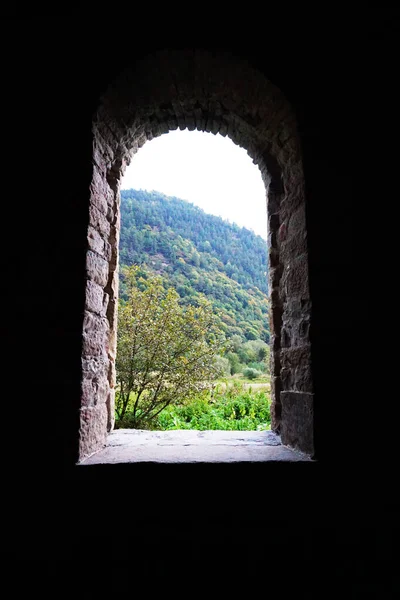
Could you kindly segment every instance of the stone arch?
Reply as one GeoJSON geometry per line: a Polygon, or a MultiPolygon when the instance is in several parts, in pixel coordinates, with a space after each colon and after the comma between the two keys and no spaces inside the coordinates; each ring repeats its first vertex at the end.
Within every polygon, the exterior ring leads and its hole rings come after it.
{"type": "Polygon", "coordinates": [[[79,458],[83,458],[103,447],[108,432],[113,428],[118,278],[118,263],[120,179],[133,154],[148,140],[174,129],[195,129],[225,136],[244,148],[259,168],[266,188],[269,234],[269,276],[271,349],[272,428],[281,434],[283,443],[308,453],[313,454],[313,399],[309,331],[311,301],[309,292],[304,185],[300,146],[294,114],[280,90],[245,61],[224,53],[213,53],[201,50],[159,52],[143,59],[121,74],[109,87],[103,97],[93,120],[93,172],[90,190],[86,294],[83,330],[79,458]]]}

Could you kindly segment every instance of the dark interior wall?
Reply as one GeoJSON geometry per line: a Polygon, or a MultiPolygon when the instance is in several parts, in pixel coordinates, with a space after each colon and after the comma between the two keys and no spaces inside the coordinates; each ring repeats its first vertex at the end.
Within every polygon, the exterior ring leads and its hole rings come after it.
{"type": "MultiPolygon", "coordinates": [[[[264,26],[254,24],[250,43],[237,32],[246,25],[238,16],[224,34],[215,27],[182,33],[181,24],[153,25],[149,30],[133,24],[121,30],[106,21],[78,23],[73,19],[2,22],[3,146],[7,158],[3,164],[4,247],[2,335],[5,349],[5,447],[13,448],[3,466],[10,478],[10,499],[17,528],[11,544],[17,550],[35,542],[30,532],[48,531],[73,534],[79,530],[82,512],[91,511],[85,527],[96,537],[107,512],[111,515],[115,489],[140,492],[139,503],[155,502],[151,490],[173,489],[166,501],[184,532],[193,520],[192,506],[202,505],[199,520],[219,519],[217,507],[223,505],[230,516],[236,515],[239,502],[252,525],[265,508],[266,516],[280,532],[300,518],[317,526],[329,510],[331,524],[361,513],[377,516],[376,501],[392,524],[397,520],[397,497],[391,488],[393,479],[385,480],[369,455],[368,470],[359,451],[368,419],[354,408],[358,401],[353,374],[363,367],[354,340],[365,324],[353,314],[354,283],[352,202],[362,202],[354,196],[352,166],[357,139],[351,123],[354,115],[350,110],[355,89],[354,62],[365,69],[359,50],[370,43],[364,20],[322,19],[318,27],[305,16],[264,26]],[[70,466],[74,453],[77,419],[68,407],[79,402],[81,328],[83,316],[88,189],[91,175],[91,121],[101,92],[130,60],[160,48],[188,46],[228,49],[249,60],[283,91],[296,113],[303,147],[307,202],[313,325],[312,335],[318,441],[322,462],[306,473],[289,466],[252,467],[252,476],[248,478],[241,467],[216,470],[157,471],[145,466],[135,473],[104,470],[63,476],[62,465],[70,466]],[[266,481],[272,481],[277,501],[267,501],[266,481]],[[61,519],[66,527],[53,528],[61,519]],[[369,487],[373,470],[374,490],[369,487]],[[220,484],[210,490],[216,478],[220,484]],[[255,480],[263,485],[252,487],[255,480]]],[[[116,531],[112,517],[106,531],[116,531]]],[[[394,441],[389,461],[397,456],[394,441]]]]}

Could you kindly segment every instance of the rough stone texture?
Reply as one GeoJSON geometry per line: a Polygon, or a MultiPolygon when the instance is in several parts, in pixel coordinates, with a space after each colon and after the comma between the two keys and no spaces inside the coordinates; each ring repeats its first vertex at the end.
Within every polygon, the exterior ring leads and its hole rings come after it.
{"type": "MultiPolygon", "coordinates": [[[[112,84],[103,96],[93,122],[93,171],[90,193],[89,225],[87,237],[87,271],[86,310],[93,318],[85,317],[83,339],[83,356],[104,357],[112,366],[115,360],[118,287],[118,254],[120,210],[119,181],[133,155],[146,141],[172,129],[197,129],[229,136],[233,142],[243,147],[258,166],[267,190],[268,221],[270,248],[271,329],[273,340],[274,359],[271,363],[273,382],[272,424],[275,430],[279,432],[282,419],[292,419],[292,413],[281,409],[280,353],[282,348],[291,349],[308,344],[311,305],[309,301],[308,280],[308,266],[304,187],[300,147],[295,119],[290,106],[279,90],[249,64],[231,56],[199,50],[187,52],[171,50],[157,53],[137,62],[134,70],[124,71],[112,84]],[[100,319],[106,315],[107,328],[100,319]]],[[[310,368],[285,374],[285,383],[292,391],[312,389],[310,368]]],[[[296,439],[297,448],[309,447],[307,430],[303,443],[301,418],[281,430],[285,441],[285,431],[299,430],[290,439],[296,439]]],[[[94,383],[82,381],[82,402],[94,403],[94,383]]],[[[83,445],[89,453],[96,451],[104,437],[97,426],[92,430],[99,432],[98,443],[92,435],[93,446],[83,445]]],[[[103,397],[103,387],[99,384],[97,391],[111,412],[112,400],[103,397]]],[[[115,370],[110,367],[108,385],[114,388],[115,370]]],[[[114,417],[110,412],[107,422],[110,429],[114,417]]],[[[301,366],[311,367],[309,362],[301,366]]]]}
{"type": "Polygon", "coordinates": [[[109,267],[109,263],[104,259],[91,251],[87,251],[87,271],[88,277],[103,288],[104,288],[108,280],[109,267]]]}
{"type": "Polygon", "coordinates": [[[98,314],[101,316],[105,316],[107,311],[108,301],[108,295],[104,291],[103,287],[90,280],[88,280],[86,284],[86,301],[85,306],[87,310],[98,314]]]}
{"type": "Polygon", "coordinates": [[[83,457],[91,455],[95,451],[104,445],[105,445],[107,437],[107,427],[108,413],[106,403],[91,407],[83,407],[80,411],[80,441],[79,456],[83,457]]]}
{"type": "Polygon", "coordinates": [[[307,393],[288,391],[284,391],[280,394],[282,409],[281,432],[282,441],[289,446],[295,448],[301,446],[303,451],[312,455],[314,450],[313,421],[313,405],[314,397],[312,393],[307,393]]]}
{"type": "Polygon", "coordinates": [[[271,379],[271,429],[276,432],[280,432],[282,410],[281,409],[281,401],[280,396],[282,388],[282,382],[280,374],[279,376],[272,376],[271,379]]]}
{"type": "Polygon", "coordinates": [[[83,327],[83,345],[82,356],[85,357],[95,356],[93,357],[103,358],[107,357],[109,340],[109,325],[107,319],[99,317],[99,316],[93,313],[86,311],[85,313],[83,327]]]}
{"type": "Polygon", "coordinates": [[[184,430],[170,431],[152,431],[121,429],[113,432],[108,436],[105,448],[79,464],[83,465],[110,464],[145,462],[170,463],[207,462],[215,463],[228,462],[258,462],[275,461],[296,462],[303,461],[310,462],[310,458],[306,455],[283,446],[278,435],[270,431],[259,432],[255,431],[188,431],[184,430]]]}

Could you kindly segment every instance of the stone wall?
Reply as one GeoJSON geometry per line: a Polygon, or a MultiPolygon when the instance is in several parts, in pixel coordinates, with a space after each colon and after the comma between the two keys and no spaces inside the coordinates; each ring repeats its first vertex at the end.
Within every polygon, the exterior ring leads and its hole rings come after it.
{"type": "Polygon", "coordinates": [[[281,433],[283,443],[313,454],[313,394],[309,334],[311,304],[308,282],[308,265],[304,185],[301,156],[295,119],[288,103],[279,90],[247,63],[227,55],[212,54],[202,51],[159,52],[137,63],[134,68],[124,71],[104,95],[93,122],[93,164],[88,231],[86,299],[83,329],[80,446],[79,457],[83,458],[98,450],[105,443],[107,432],[113,428],[117,305],[118,295],[119,181],[132,156],[146,141],[175,129],[199,130],[230,137],[233,142],[243,147],[260,169],[266,188],[269,222],[270,263],[272,412],[272,428],[281,433]]]}

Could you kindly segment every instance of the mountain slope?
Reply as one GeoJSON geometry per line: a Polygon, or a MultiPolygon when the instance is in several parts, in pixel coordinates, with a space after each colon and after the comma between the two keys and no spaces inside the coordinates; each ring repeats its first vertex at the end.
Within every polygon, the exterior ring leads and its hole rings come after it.
{"type": "MultiPolygon", "coordinates": [[[[122,190],[121,198],[120,266],[138,264],[151,271],[163,276],[166,286],[172,285],[180,295],[182,303],[196,303],[199,294],[204,293],[210,298],[228,337],[237,334],[249,340],[256,339],[269,340],[267,285],[267,244],[261,237],[246,229],[209,214],[188,202],[174,197],[168,197],[161,193],[130,190],[122,190]]],[[[121,287],[122,298],[124,293],[122,282],[121,287]]]]}

